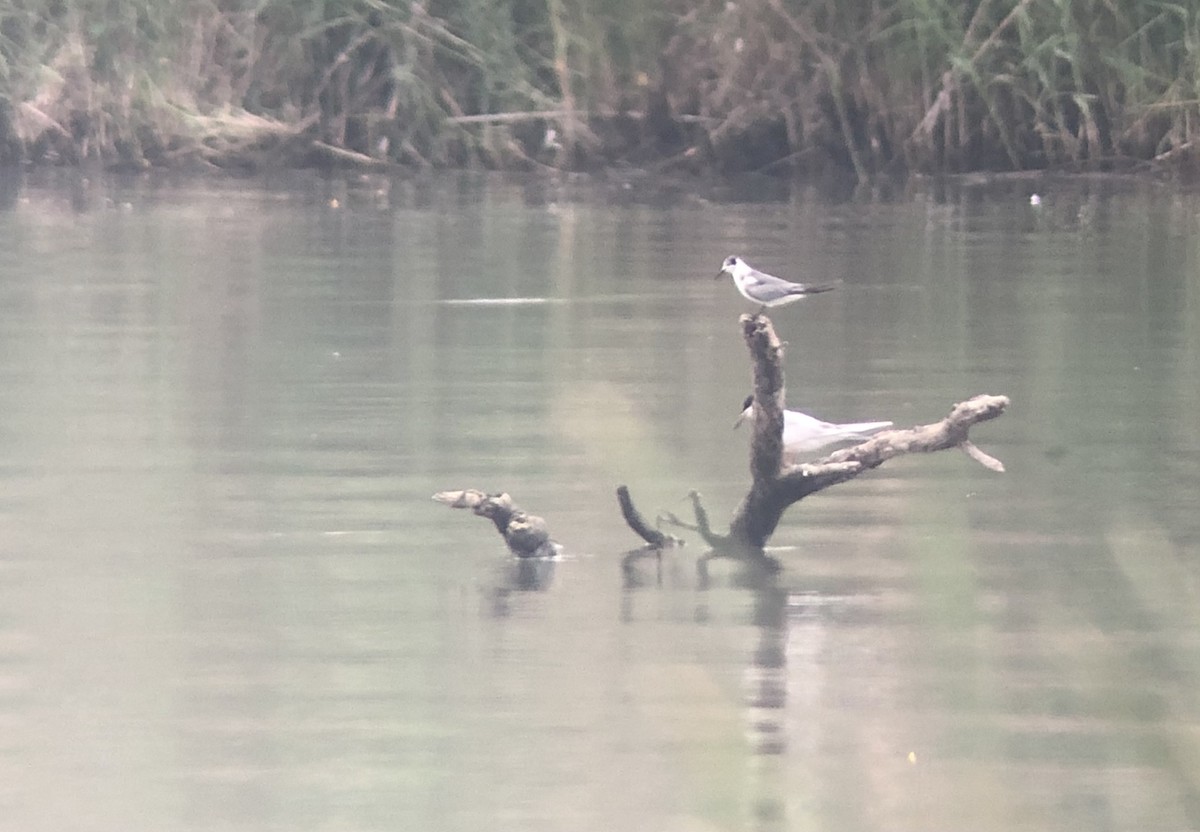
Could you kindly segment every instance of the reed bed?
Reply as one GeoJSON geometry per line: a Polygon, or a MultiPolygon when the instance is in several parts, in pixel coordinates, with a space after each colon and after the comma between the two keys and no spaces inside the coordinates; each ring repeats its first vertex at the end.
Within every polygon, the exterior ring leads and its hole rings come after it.
{"type": "Polygon", "coordinates": [[[1156,0],[766,0],[293,0],[1,0],[0,5],[0,161],[75,162],[91,159],[128,168],[197,160],[222,166],[304,163],[588,167],[623,160],[651,166],[724,171],[843,167],[865,180],[884,172],[1125,168],[1147,164],[1179,171],[1197,170],[1196,135],[1200,113],[1200,5],[1156,0]]]}

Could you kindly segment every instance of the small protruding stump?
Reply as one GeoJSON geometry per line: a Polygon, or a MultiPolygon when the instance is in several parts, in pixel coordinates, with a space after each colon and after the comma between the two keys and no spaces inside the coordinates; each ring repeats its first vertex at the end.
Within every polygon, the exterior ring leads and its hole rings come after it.
{"type": "Polygon", "coordinates": [[[466,489],[457,491],[444,491],[433,495],[433,499],[454,508],[471,509],[476,515],[490,519],[514,555],[521,558],[548,558],[558,554],[560,547],[551,538],[544,520],[540,517],[528,513],[514,504],[509,494],[503,492],[490,494],[474,489],[466,489]]]}

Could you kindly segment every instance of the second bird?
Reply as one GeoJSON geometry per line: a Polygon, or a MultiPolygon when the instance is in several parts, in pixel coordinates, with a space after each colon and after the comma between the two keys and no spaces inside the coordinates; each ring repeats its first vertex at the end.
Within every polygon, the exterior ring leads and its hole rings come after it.
{"type": "Polygon", "coordinates": [[[753,268],[738,256],[730,256],[723,261],[722,266],[716,277],[718,279],[727,274],[731,275],[737,288],[744,298],[760,305],[760,312],[766,308],[792,303],[810,295],[832,290],[835,286],[830,284],[815,286],[788,281],[753,268]]]}
{"type": "MultiPolygon", "coordinates": [[[[838,424],[825,422],[799,411],[783,410],[784,422],[782,441],[784,454],[788,457],[799,457],[841,442],[865,440],[870,433],[892,426],[890,421],[838,424]]],[[[743,403],[743,410],[736,423],[735,428],[745,420],[753,420],[753,396],[747,396],[743,403]]]]}

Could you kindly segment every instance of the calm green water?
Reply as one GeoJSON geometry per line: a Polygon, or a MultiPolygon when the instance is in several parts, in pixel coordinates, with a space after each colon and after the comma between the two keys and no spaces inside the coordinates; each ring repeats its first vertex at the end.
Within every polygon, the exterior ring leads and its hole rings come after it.
{"type": "Polygon", "coordinates": [[[844,201],[777,185],[758,202],[753,187],[694,196],[611,186],[456,177],[431,180],[6,183],[0,228],[0,815],[9,830],[1010,830],[1181,830],[1200,822],[1200,199],[1129,183],[1052,183],[1032,207],[1031,187],[919,189],[881,201],[844,201]],[[728,253],[797,280],[842,279],[842,289],[772,314],[787,347],[789,404],[835,421],[931,422],[974,393],[1009,394],[1011,411],[972,436],[1009,469],[994,475],[957,452],[906,458],[793,507],[773,540],[786,570],[771,585],[753,584],[723,565],[708,588],[697,587],[698,542],[623,576],[620,556],[639,542],[621,523],[612,490],[625,482],[644,510],[687,512],[686,491],[700,489],[717,523],[727,518],[747,485],[746,434],[730,430],[750,378],[736,317],[749,307],[715,271],[728,253]],[[433,491],[466,487],[507,491],[548,520],[566,555],[531,571],[513,563],[487,521],[431,502],[433,491]]]}

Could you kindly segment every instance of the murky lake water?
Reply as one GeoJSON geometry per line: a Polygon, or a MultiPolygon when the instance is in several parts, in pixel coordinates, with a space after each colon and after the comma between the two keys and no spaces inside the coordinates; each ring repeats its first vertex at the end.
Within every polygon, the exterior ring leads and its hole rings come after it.
{"type": "Polygon", "coordinates": [[[776,185],[770,201],[747,201],[754,188],[699,197],[460,175],[427,181],[8,183],[0,224],[0,824],[17,830],[672,830],[1187,829],[1200,823],[1200,198],[1130,183],[1053,184],[1033,207],[1030,187],[918,189],[886,201],[839,201],[776,185]],[[613,488],[626,483],[643,510],[687,512],[686,491],[699,488],[716,523],[726,521],[748,482],[745,433],[730,430],[750,378],[736,317],[749,307],[715,271],[729,253],[792,279],[841,279],[840,290],[772,313],[787,348],[788,404],[836,421],[931,422],[974,393],[1009,394],[1011,412],[972,433],[1009,471],[994,475],[957,452],[906,458],[793,506],[772,542],[785,571],[765,586],[720,565],[709,588],[697,587],[698,541],[623,575],[620,556],[639,542],[619,519],[613,488]],[[512,562],[488,522],[430,501],[433,491],[466,487],[506,491],[547,519],[566,554],[533,570],[512,562]]]}

